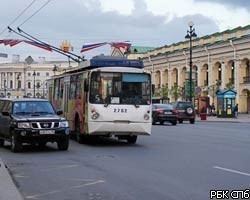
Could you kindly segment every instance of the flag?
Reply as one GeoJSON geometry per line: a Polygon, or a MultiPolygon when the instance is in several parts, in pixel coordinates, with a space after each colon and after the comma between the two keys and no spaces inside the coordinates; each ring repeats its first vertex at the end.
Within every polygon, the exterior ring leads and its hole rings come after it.
{"type": "Polygon", "coordinates": [[[29,41],[25,40],[24,42],[37,47],[41,48],[45,50],[52,51],[52,47],[51,49],[50,45],[37,42],[33,41],[29,41]]]}
{"type": "Polygon", "coordinates": [[[6,45],[10,45],[11,47],[16,45],[22,42],[24,40],[10,39],[3,39],[5,40],[0,40],[0,44],[4,43],[2,44],[6,45]]]}
{"type": "Polygon", "coordinates": [[[118,49],[124,48],[123,49],[127,50],[131,47],[131,43],[125,42],[113,42],[109,44],[111,45],[111,46],[118,49]]]}
{"type": "Polygon", "coordinates": [[[84,45],[82,46],[81,53],[82,53],[89,50],[103,46],[107,44],[107,42],[102,42],[104,43],[98,43],[94,44],[84,45]]]}

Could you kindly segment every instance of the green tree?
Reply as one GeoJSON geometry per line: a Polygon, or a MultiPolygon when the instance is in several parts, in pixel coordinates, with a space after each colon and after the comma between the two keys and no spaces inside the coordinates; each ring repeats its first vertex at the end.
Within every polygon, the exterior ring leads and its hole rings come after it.
{"type": "Polygon", "coordinates": [[[182,97],[183,95],[183,88],[177,85],[173,85],[175,86],[172,86],[170,92],[172,97],[174,97],[174,100],[177,101],[179,97],[182,97]]]}
{"type": "Polygon", "coordinates": [[[160,88],[156,89],[154,95],[152,96],[156,97],[160,97],[164,99],[168,99],[169,91],[168,87],[167,86],[160,88]]]}
{"type": "Polygon", "coordinates": [[[229,89],[234,90],[234,84],[230,82],[229,81],[226,85],[225,89],[228,90],[229,89]]]}

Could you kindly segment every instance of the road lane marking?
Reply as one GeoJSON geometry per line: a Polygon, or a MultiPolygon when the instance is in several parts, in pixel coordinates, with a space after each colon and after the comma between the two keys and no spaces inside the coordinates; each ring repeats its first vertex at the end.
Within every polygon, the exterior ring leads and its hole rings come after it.
{"type": "Polygon", "coordinates": [[[79,188],[86,186],[92,185],[100,183],[104,183],[106,181],[102,180],[100,180],[93,182],[79,185],[78,186],[74,186],[70,187],[70,189],[79,188]]]}
{"type": "Polygon", "coordinates": [[[230,169],[217,166],[215,166],[212,168],[219,169],[225,171],[227,171],[233,173],[240,174],[241,175],[250,176],[250,174],[248,173],[243,172],[235,170],[230,169]]]}
{"type": "Polygon", "coordinates": [[[41,171],[50,171],[54,170],[65,169],[79,166],[77,165],[66,165],[64,166],[52,167],[48,169],[44,169],[41,171]]]}
{"type": "Polygon", "coordinates": [[[38,199],[38,197],[45,196],[46,195],[58,193],[62,191],[63,190],[55,190],[53,191],[41,194],[27,196],[24,198],[31,199],[38,199]]]}
{"type": "Polygon", "coordinates": [[[29,176],[19,175],[21,174],[17,174],[13,176],[16,178],[31,178],[29,176]]]}
{"type": "Polygon", "coordinates": [[[70,190],[83,187],[92,185],[100,183],[104,183],[106,181],[104,180],[99,180],[92,182],[79,185],[68,187],[70,188],[66,188],[61,190],[56,190],[45,193],[38,194],[26,196],[25,198],[30,199],[38,199],[40,197],[53,194],[57,193],[61,193],[61,192],[70,190]]]}
{"type": "Polygon", "coordinates": [[[95,181],[97,180],[90,179],[86,179],[72,178],[68,178],[64,180],[73,181],[95,181]]]}

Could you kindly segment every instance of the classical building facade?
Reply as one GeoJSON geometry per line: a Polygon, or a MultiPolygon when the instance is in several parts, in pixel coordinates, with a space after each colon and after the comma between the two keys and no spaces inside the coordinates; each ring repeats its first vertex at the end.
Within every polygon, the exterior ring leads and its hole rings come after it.
{"type": "MultiPolygon", "coordinates": [[[[210,99],[210,103],[217,104],[217,101],[215,92],[219,89],[221,90],[231,88],[237,92],[236,101],[239,105],[239,112],[246,113],[250,112],[250,45],[250,26],[240,27],[234,29],[216,33],[202,37],[194,39],[192,43],[192,73],[193,71],[192,77],[195,89],[195,96],[208,96],[210,99]]],[[[157,89],[165,87],[170,91],[173,86],[177,86],[183,89],[184,94],[185,92],[185,85],[189,79],[190,61],[190,41],[183,41],[178,43],[157,48],[154,49],[145,53],[135,52],[131,52],[128,58],[139,58],[143,60],[146,69],[152,71],[153,75],[153,79],[152,80],[157,89]]],[[[170,94],[168,95],[171,101],[175,101],[174,97],[170,94]]],[[[185,98],[185,94],[183,95],[178,97],[179,100],[185,98]]]]}
{"type": "MultiPolygon", "coordinates": [[[[47,61],[41,62],[33,62],[29,64],[26,62],[21,62],[17,61],[12,63],[0,63],[0,97],[17,97],[15,98],[23,97],[42,97],[46,98],[47,94],[47,86],[46,81],[56,74],[63,72],[69,68],[69,62],[54,61],[46,62],[47,61]]],[[[77,66],[77,63],[71,63],[71,67],[77,66]]]]}

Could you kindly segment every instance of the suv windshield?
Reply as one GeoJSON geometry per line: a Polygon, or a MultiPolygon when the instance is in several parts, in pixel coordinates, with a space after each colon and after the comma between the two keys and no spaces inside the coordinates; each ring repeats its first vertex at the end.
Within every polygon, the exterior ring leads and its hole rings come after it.
{"type": "Polygon", "coordinates": [[[150,78],[149,74],[125,73],[113,72],[115,73],[107,72],[93,72],[91,76],[90,93],[90,103],[101,104],[128,104],[145,105],[150,104],[151,98],[150,82],[150,78]]]}
{"type": "Polygon", "coordinates": [[[50,102],[44,101],[17,101],[19,102],[15,102],[13,108],[13,114],[30,114],[34,113],[45,114],[54,114],[55,112],[50,102]]]}
{"type": "Polygon", "coordinates": [[[184,109],[188,107],[193,107],[191,102],[179,102],[176,104],[176,108],[179,109],[184,109]]]}

